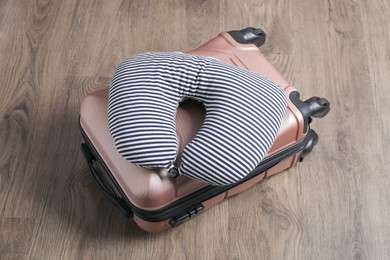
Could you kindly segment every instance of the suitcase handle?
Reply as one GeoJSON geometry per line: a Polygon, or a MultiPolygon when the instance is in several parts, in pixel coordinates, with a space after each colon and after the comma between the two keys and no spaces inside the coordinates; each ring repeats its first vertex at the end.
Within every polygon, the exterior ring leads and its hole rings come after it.
{"type": "Polygon", "coordinates": [[[125,216],[129,218],[133,216],[132,212],[127,205],[123,198],[119,197],[112,191],[107,187],[102,179],[102,178],[98,173],[93,165],[94,161],[98,163],[96,159],[91,152],[88,146],[84,143],[81,146],[83,153],[85,156],[88,165],[89,171],[93,178],[100,188],[101,190],[114,204],[116,206],[125,214],[125,216]]]}

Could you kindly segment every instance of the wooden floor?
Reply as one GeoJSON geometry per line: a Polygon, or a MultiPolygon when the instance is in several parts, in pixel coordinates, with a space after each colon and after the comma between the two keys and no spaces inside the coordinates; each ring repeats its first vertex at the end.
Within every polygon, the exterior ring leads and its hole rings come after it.
{"type": "Polygon", "coordinates": [[[386,0],[359,1],[349,0],[312,1],[308,0],[209,1],[189,0],[140,1],[0,0],[0,259],[388,259],[390,255],[390,160],[390,2],[386,0]],[[225,30],[240,29],[249,26],[262,27],[269,35],[262,51],[300,91],[304,99],[314,95],[327,97],[331,102],[332,111],[325,119],[315,122],[313,127],[320,134],[320,141],[310,156],[295,168],[266,180],[246,192],[223,202],[182,226],[159,234],[147,234],[126,218],[105,198],[87,172],[85,161],[79,147],[82,140],[78,126],[79,108],[82,98],[92,91],[106,87],[117,64],[129,55],[145,51],[185,51],[195,47],[225,30]]]}

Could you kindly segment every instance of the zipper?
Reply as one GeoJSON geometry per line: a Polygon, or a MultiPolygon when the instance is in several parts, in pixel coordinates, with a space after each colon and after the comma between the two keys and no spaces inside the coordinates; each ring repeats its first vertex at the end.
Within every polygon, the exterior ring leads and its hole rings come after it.
{"type": "Polygon", "coordinates": [[[133,212],[139,217],[144,220],[152,222],[159,222],[175,216],[179,213],[186,210],[194,205],[201,203],[210,199],[235,187],[255,177],[278,164],[285,159],[305,149],[308,143],[312,143],[310,141],[318,135],[314,131],[310,129],[308,133],[302,141],[287,148],[277,153],[262,161],[262,163],[243,179],[236,183],[225,186],[208,186],[178,200],[163,208],[152,211],[143,210],[139,208],[133,208],[133,212]]]}
{"type": "Polygon", "coordinates": [[[310,129],[303,140],[265,159],[249,174],[244,178],[238,182],[230,185],[222,186],[207,186],[188,195],[175,201],[168,205],[158,210],[144,210],[133,205],[125,195],[99,154],[98,154],[81,126],[79,120],[79,123],[82,135],[95,160],[99,163],[104,172],[104,176],[113,184],[115,190],[121,194],[120,199],[127,203],[127,216],[133,216],[133,214],[146,221],[153,222],[160,222],[172,218],[194,206],[199,204],[225,192],[255,177],[283,161],[284,160],[300,151],[304,151],[308,149],[308,145],[312,145],[314,139],[319,138],[315,131],[310,129]]]}

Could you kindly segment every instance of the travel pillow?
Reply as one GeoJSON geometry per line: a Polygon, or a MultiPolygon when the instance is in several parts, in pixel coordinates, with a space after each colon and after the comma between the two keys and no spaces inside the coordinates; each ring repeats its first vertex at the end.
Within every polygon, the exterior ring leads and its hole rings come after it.
{"type": "Polygon", "coordinates": [[[171,172],[177,170],[179,174],[213,185],[226,185],[234,183],[242,179],[258,165],[271,147],[280,127],[287,105],[286,97],[282,89],[266,78],[249,71],[225,63],[213,58],[175,52],[173,53],[145,53],[132,56],[119,65],[115,72],[110,85],[108,108],[108,126],[118,151],[127,160],[142,167],[151,168],[162,167],[171,172]],[[180,166],[176,169],[175,164],[178,148],[175,118],[177,108],[180,102],[188,98],[198,100],[204,104],[206,111],[204,123],[194,139],[184,147],[180,166]]]}

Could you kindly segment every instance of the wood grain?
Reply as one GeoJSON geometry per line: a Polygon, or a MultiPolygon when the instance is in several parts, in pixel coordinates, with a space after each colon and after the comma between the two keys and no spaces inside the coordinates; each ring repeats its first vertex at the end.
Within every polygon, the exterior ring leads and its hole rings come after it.
{"type": "Polygon", "coordinates": [[[294,0],[195,1],[189,0],[139,1],[5,0],[0,2],[0,137],[0,259],[386,259],[390,254],[390,179],[389,174],[390,114],[388,89],[390,78],[390,4],[387,0],[362,1],[332,0],[324,1],[294,0]],[[263,27],[268,37],[262,51],[290,82],[298,88],[305,99],[315,95],[328,97],[333,110],[326,118],[312,124],[320,136],[320,142],[303,163],[288,171],[270,178],[240,195],[230,198],[182,226],[159,234],[147,234],[126,218],[104,197],[88,174],[79,146],[82,141],[77,122],[81,100],[90,92],[106,87],[115,68],[122,59],[135,53],[147,51],[185,51],[194,48],[222,31],[242,28],[248,26],[263,27]]]}

